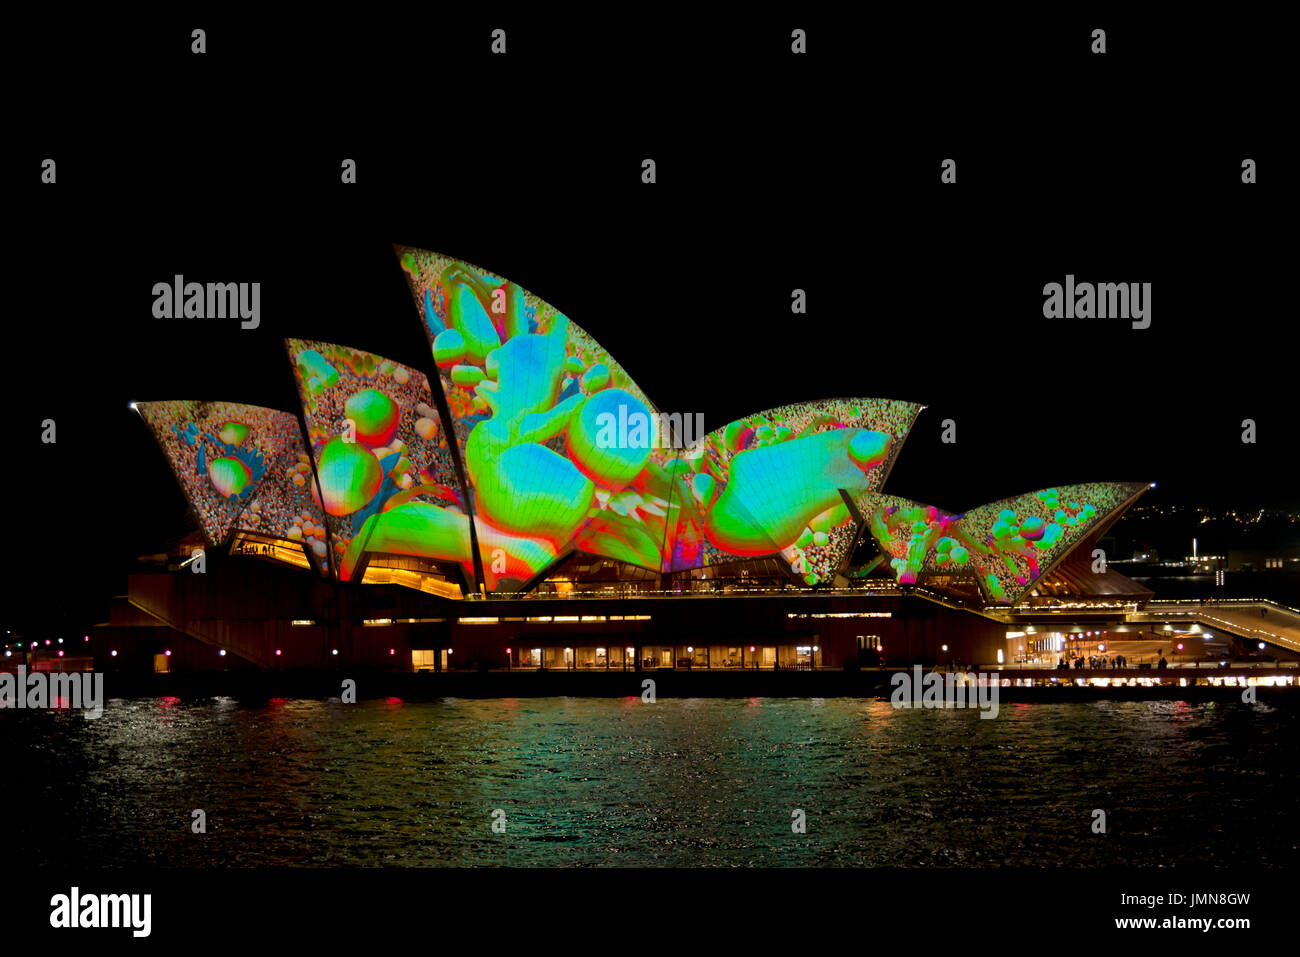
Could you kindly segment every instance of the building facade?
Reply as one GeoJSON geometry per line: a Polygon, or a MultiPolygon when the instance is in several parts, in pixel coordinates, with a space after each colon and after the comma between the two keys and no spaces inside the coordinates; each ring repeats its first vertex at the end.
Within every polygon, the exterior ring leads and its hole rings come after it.
{"type": "Polygon", "coordinates": [[[1061,485],[956,513],[884,492],[887,476],[923,406],[904,400],[858,397],[794,404],[757,412],[704,435],[690,417],[661,411],[604,348],[560,311],[501,276],[434,252],[396,248],[431,349],[427,370],[411,367],[357,348],[312,340],[285,340],[287,360],[302,403],[298,414],[229,402],[162,401],[136,403],[196,514],[197,536],[151,568],[142,567],[100,631],[118,667],[326,668],[344,661],[350,667],[613,670],[841,668],[886,663],[995,660],[1016,609],[1085,605],[1102,614],[1143,602],[1149,593],[1112,572],[1087,572],[1079,560],[1148,486],[1147,482],[1061,485]]]}

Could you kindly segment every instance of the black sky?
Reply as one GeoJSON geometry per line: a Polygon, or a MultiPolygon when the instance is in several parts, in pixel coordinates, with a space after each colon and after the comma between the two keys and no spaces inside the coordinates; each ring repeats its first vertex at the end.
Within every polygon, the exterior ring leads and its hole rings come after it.
{"type": "Polygon", "coordinates": [[[1222,56],[1194,56],[1195,32],[1112,28],[1107,59],[1087,55],[1083,23],[992,24],[989,44],[972,42],[971,24],[809,25],[817,57],[791,58],[788,23],[680,24],[512,26],[507,63],[492,60],[478,41],[495,23],[461,23],[432,40],[412,19],[355,29],[214,26],[206,60],[189,56],[186,24],[122,33],[113,47],[33,39],[32,55],[61,66],[65,86],[30,92],[15,121],[10,236],[17,244],[6,403],[14,429],[4,491],[10,507],[6,582],[52,609],[95,605],[119,586],[124,563],[187,525],[184,499],[130,400],[205,397],[298,410],[283,336],[340,341],[428,370],[430,355],[391,243],[436,249],[508,277],[561,309],[611,351],[660,409],[703,413],[709,430],[770,405],[835,396],[892,396],[926,403],[886,490],[956,510],[1047,485],[1094,480],[1156,480],[1162,501],[1298,508],[1294,274],[1294,200],[1268,40],[1227,33],[1222,56]],[[179,273],[196,282],[262,282],[262,327],[247,332],[236,321],[154,320],[151,287],[179,273]],[[1124,320],[1046,321],[1041,287],[1070,273],[1085,282],[1152,282],[1152,328],[1134,331],[1124,320]],[[85,594],[72,600],[48,569],[82,567],[85,594]],[[57,156],[59,183],[39,185],[39,161],[57,156]],[[358,185],[338,184],[341,158],[358,161],[358,185]],[[1240,184],[1242,157],[1259,162],[1259,185],[1240,184]],[[790,291],[807,289],[809,315],[790,315],[790,291]],[[939,185],[939,163],[957,158],[958,184],[939,185]],[[658,183],[640,183],[642,158],[657,160],[658,183]],[[58,422],[58,443],[39,442],[44,418],[58,422]],[[1241,443],[1242,419],[1256,420],[1258,444],[1241,443]],[[957,421],[957,444],[940,443],[945,418],[957,421]]]}

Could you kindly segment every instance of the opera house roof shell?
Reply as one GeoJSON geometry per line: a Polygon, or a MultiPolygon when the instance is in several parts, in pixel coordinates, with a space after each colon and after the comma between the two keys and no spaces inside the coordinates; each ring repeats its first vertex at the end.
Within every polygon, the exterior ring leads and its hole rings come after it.
{"type": "Polygon", "coordinates": [[[320,575],[354,581],[372,556],[406,556],[453,569],[475,590],[510,593],[529,586],[576,550],[665,575],[764,559],[778,561],[793,580],[810,587],[870,575],[888,575],[901,584],[927,582],[941,591],[955,583],[974,583],[988,604],[1014,604],[1053,564],[1108,525],[1148,487],[1148,483],[1090,483],[1034,491],[957,514],[881,492],[882,486],[923,405],[889,398],[839,398],[782,406],[743,417],[703,436],[692,430],[693,416],[662,413],[609,353],[562,312],[503,277],[447,256],[395,246],[432,351],[427,372],[358,349],[301,338],[284,341],[301,402],[301,415],[230,402],[139,402],[136,407],[162,447],[211,547],[242,533],[300,545],[320,575]],[[873,559],[853,565],[862,541],[875,545],[873,559]]]}

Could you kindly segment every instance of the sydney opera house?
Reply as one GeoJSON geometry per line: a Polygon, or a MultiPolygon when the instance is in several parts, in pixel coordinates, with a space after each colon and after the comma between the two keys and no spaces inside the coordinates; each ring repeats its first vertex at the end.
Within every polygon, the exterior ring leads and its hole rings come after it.
{"type": "Polygon", "coordinates": [[[608,352],[563,313],[503,277],[434,252],[396,248],[432,351],[424,369],[410,367],[352,346],[305,339],[285,340],[287,372],[296,381],[300,410],[276,410],[227,401],[144,401],[134,404],[183,490],[195,518],[195,534],[139,567],[96,636],[96,666],[146,671],[236,669],[798,669],[955,660],[978,664],[1066,650],[1068,641],[1121,624],[1151,592],[1093,561],[1098,540],[1148,486],[1145,482],[1060,485],[955,513],[885,491],[890,471],[924,406],[891,398],[836,398],[758,411],[706,435],[692,434],[690,415],[661,411],[608,352]]]}

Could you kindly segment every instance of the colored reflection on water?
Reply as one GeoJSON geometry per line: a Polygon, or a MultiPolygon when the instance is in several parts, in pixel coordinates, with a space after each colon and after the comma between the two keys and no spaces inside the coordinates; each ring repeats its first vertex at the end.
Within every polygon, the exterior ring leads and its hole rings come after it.
{"type": "Polygon", "coordinates": [[[983,721],[975,711],[894,710],[887,702],[857,699],[580,699],[576,698],[361,702],[280,699],[258,707],[224,699],[112,701],[98,721],[70,712],[0,712],[7,846],[30,863],[100,866],[614,866],[900,866],[1296,864],[1298,842],[1294,798],[1300,778],[1291,748],[1300,724],[1300,701],[1255,707],[1224,703],[1115,702],[1024,705],[983,721]],[[190,834],[191,810],[207,811],[208,834],[190,834]],[[1108,834],[1090,832],[1095,807],[1107,812],[1108,834]],[[795,810],[806,812],[807,834],[791,833],[795,810]],[[504,811],[506,833],[491,831],[495,810],[504,811]]]}

